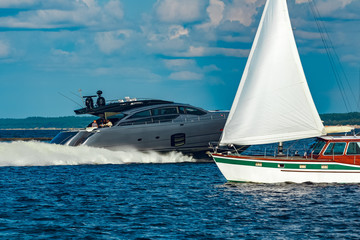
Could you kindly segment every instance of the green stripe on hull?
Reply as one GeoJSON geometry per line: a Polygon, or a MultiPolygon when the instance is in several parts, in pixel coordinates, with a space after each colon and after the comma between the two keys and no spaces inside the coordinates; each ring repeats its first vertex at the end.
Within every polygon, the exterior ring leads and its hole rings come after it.
{"type": "Polygon", "coordinates": [[[317,164],[307,162],[297,163],[281,162],[283,161],[275,162],[266,162],[266,160],[252,160],[254,159],[249,160],[235,159],[223,158],[215,156],[213,156],[215,162],[220,163],[239,165],[250,166],[262,167],[269,168],[278,168],[285,169],[300,170],[298,169],[306,170],[304,169],[313,170],[321,170],[325,171],[330,170],[360,170],[360,167],[352,166],[336,163],[329,163],[325,162],[317,164]],[[260,163],[261,161],[262,166],[256,166],[256,163],[260,163]],[[299,167],[306,164],[306,168],[299,167]],[[279,168],[279,164],[283,164],[283,166],[279,168]],[[326,167],[328,168],[323,168],[324,165],[328,166],[326,167]]]}

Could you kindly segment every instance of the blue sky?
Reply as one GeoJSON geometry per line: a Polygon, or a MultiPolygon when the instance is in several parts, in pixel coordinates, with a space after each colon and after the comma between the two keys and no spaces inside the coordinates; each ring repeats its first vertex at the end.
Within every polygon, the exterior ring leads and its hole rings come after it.
{"type": "MultiPolygon", "coordinates": [[[[32,116],[71,116],[78,106],[58,93],[60,93],[80,103],[80,99],[77,95],[80,88],[83,95],[93,94],[101,88],[107,100],[122,98],[126,96],[142,98],[155,98],[192,104],[207,109],[230,109],[259,21],[265,0],[89,0],[0,0],[0,118],[22,118],[32,116]]],[[[360,0],[314,0],[317,6],[347,77],[340,78],[351,103],[345,106],[336,80],[333,76],[329,62],[310,10],[307,0],[288,0],[289,10],[294,31],[305,73],[316,105],[320,113],[359,111],[360,81],[360,47],[360,0]]]]}

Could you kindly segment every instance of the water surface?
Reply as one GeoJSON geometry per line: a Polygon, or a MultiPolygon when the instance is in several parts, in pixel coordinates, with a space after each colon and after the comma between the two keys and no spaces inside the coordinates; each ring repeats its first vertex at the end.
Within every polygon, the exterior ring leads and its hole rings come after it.
{"type": "Polygon", "coordinates": [[[142,153],[131,150],[112,151],[84,147],[76,148],[37,142],[0,143],[0,238],[7,239],[193,239],[358,239],[360,235],[360,184],[228,184],[214,163],[194,163],[193,159],[177,153],[162,155],[150,152],[142,153]]]}

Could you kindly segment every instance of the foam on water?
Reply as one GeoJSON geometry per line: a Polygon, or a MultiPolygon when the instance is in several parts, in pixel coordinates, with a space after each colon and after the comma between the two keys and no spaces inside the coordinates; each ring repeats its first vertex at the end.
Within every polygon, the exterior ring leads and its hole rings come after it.
{"type": "Polygon", "coordinates": [[[12,142],[8,143],[0,143],[0,166],[38,166],[61,165],[73,165],[96,164],[118,164],[141,163],[169,163],[192,162],[196,162],[192,157],[186,156],[178,152],[172,152],[165,154],[161,154],[152,151],[146,152],[141,152],[134,149],[120,149],[116,151],[112,151],[105,149],[83,146],[75,147],[38,142],[12,142]]]}

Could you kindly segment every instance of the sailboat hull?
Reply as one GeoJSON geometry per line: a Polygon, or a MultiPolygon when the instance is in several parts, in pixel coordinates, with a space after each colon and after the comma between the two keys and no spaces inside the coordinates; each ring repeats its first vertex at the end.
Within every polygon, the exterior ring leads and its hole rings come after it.
{"type": "Polygon", "coordinates": [[[273,158],[272,159],[242,156],[231,156],[219,154],[213,154],[213,157],[218,167],[226,179],[231,182],[250,182],[273,183],[287,182],[300,183],[306,182],[323,183],[360,183],[360,166],[356,165],[339,163],[332,161],[302,160],[302,162],[300,157],[299,160],[289,160],[273,158]]]}

